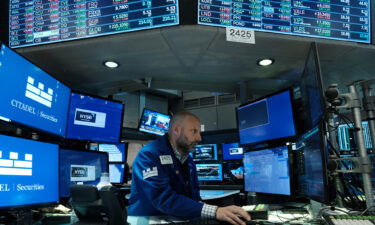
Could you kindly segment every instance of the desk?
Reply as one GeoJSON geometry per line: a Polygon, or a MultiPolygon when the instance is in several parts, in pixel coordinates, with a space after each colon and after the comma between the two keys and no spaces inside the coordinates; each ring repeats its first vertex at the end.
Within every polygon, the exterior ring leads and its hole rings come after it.
{"type": "Polygon", "coordinates": [[[240,193],[240,190],[200,190],[200,195],[203,201],[204,200],[210,200],[214,199],[223,198],[232,195],[240,193]]]}

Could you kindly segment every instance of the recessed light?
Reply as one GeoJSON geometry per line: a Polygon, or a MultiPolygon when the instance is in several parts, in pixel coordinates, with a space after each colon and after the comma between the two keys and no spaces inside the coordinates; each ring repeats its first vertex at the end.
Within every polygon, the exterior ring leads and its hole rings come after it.
{"type": "Polygon", "coordinates": [[[105,61],[104,64],[106,67],[111,68],[117,68],[119,65],[120,64],[114,61],[105,61]]]}
{"type": "Polygon", "coordinates": [[[258,59],[257,64],[260,66],[268,66],[274,63],[274,60],[270,58],[267,58],[259,60],[258,59]]]}

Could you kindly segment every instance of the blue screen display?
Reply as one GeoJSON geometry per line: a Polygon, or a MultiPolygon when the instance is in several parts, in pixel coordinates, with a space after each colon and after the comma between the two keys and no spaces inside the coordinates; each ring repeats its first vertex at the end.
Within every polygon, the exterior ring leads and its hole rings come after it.
{"type": "Polygon", "coordinates": [[[57,202],[59,197],[58,182],[58,145],[46,143],[0,135],[0,207],[14,207],[28,205],[47,203],[57,202]]]}
{"type": "Polygon", "coordinates": [[[123,164],[109,164],[109,174],[110,182],[113,183],[123,183],[124,181],[125,169],[125,165],[123,164]]]}
{"type": "MultiPolygon", "coordinates": [[[[354,150],[356,147],[356,143],[354,131],[354,126],[351,122],[350,124],[342,124],[338,126],[337,133],[338,139],[339,149],[343,151],[347,151],[354,150]]],[[[370,130],[369,126],[368,121],[363,121],[362,124],[363,134],[364,138],[365,146],[368,149],[372,149],[372,142],[370,130]]]]}
{"type": "Polygon", "coordinates": [[[103,152],[107,152],[109,155],[109,162],[125,162],[126,160],[127,151],[126,150],[126,144],[124,143],[120,143],[118,144],[99,144],[99,151],[103,152]]]}
{"type": "Polygon", "coordinates": [[[270,140],[293,136],[296,134],[295,130],[290,93],[288,90],[246,105],[237,108],[237,114],[240,144],[250,144],[270,140]]]}
{"type": "Polygon", "coordinates": [[[69,188],[70,184],[82,183],[87,184],[97,185],[100,181],[101,173],[108,172],[108,154],[99,152],[89,151],[80,151],[74,150],[60,149],[60,197],[70,197],[70,192],[69,188]]]}
{"type": "Polygon", "coordinates": [[[281,146],[276,148],[266,149],[245,153],[244,158],[245,191],[257,192],[264,193],[284,195],[291,195],[290,180],[289,155],[287,146],[281,146]]]}
{"type": "Polygon", "coordinates": [[[65,136],[67,116],[69,101],[70,89],[42,70],[4,45],[2,45],[0,55],[0,75],[1,79],[0,86],[0,117],[7,121],[13,121],[61,136],[65,136]]]}
{"type": "Polygon", "coordinates": [[[243,157],[243,148],[238,146],[240,145],[237,143],[231,143],[229,144],[222,144],[223,161],[224,160],[235,160],[242,159],[243,157]]]}
{"type": "Polygon", "coordinates": [[[148,109],[144,109],[143,112],[140,122],[139,129],[140,131],[154,134],[159,135],[163,135],[168,132],[169,128],[170,116],[160,113],[148,109]]]}
{"type": "Polygon", "coordinates": [[[197,174],[199,182],[200,181],[222,181],[222,164],[196,164],[197,174]]]}
{"type": "Polygon", "coordinates": [[[197,145],[194,152],[190,153],[193,158],[194,161],[200,161],[213,160],[217,160],[217,145],[215,144],[200,144],[202,145],[197,145]]]}
{"type": "Polygon", "coordinates": [[[107,100],[96,98],[81,94],[71,93],[71,96],[67,129],[67,138],[85,140],[109,142],[119,142],[120,134],[120,130],[122,127],[122,117],[124,108],[123,104],[107,100]]]}

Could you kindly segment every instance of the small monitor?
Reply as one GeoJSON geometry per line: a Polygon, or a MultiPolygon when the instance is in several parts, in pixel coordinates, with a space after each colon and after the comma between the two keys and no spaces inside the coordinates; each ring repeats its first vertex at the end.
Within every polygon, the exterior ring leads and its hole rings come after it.
{"type": "Polygon", "coordinates": [[[58,157],[58,145],[24,139],[0,135],[0,208],[15,208],[27,206],[35,206],[55,203],[59,200],[58,177],[58,170],[59,166],[58,157]]]}
{"type": "Polygon", "coordinates": [[[119,143],[117,144],[99,144],[99,151],[103,152],[107,152],[109,155],[109,162],[126,162],[127,150],[127,144],[125,143],[119,143]]]}
{"type": "Polygon", "coordinates": [[[237,108],[237,122],[239,133],[240,145],[252,144],[267,141],[295,136],[296,134],[292,107],[291,94],[291,90],[285,90],[251,102],[237,108]]]}
{"type": "Polygon", "coordinates": [[[5,121],[18,123],[59,136],[65,137],[67,117],[69,103],[70,89],[47,73],[4,45],[1,45],[0,56],[0,75],[1,79],[0,86],[0,119],[5,121]]]}
{"type": "Polygon", "coordinates": [[[192,156],[194,161],[204,161],[213,160],[217,160],[217,145],[215,144],[200,144],[202,145],[197,145],[194,152],[191,153],[192,156]]]}
{"type": "Polygon", "coordinates": [[[92,151],[84,151],[64,149],[60,149],[60,197],[70,197],[70,193],[69,188],[71,184],[77,184],[81,183],[86,184],[97,185],[100,181],[101,174],[104,172],[108,172],[108,154],[104,152],[92,151]]]}
{"type": "Polygon", "coordinates": [[[223,166],[222,164],[223,170],[223,178],[224,184],[243,185],[244,173],[244,166],[242,161],[234,161],[233,160],[229,161],[223,162],[223,166]]]}
{"type": "Polygon", "coordinates": [[[109,174],[110,182],[114,184],[121,184],[126,183],[126,168],[125,163],[119,163],[113,164],[115,163],[110,163],[109,166],[109,174]]]}
{"type": "Polygon", "coordinates": [[[196,164],[198,180],[201,181],[222,181],[222,164],[196,164]]]}
{"type": "Polygon", "coordinates": [[[159,135],[161,136],[168,132],[169,128],[170,118],[171,120],[170,116],[144,108],[140,121],[139,126],[139,131],[159,135]]]}
{"type": "Polygon", "coordinates": [[[255,192],[260,193],[275,194],[280,195],[291,195],[291,187],[290,160],[288,147],[287,145],[278,147],[259,150],[245,153],[244,156],[244,167],[245,187],[245,191],[255,192]]]}
{"type": "MultiPolygon", "coordinates": [[[[355,150],[356,144],[356,137],[354,133],[354,126],[351,122],[350,124],[341,124],[338,126],[337,133],[339,148],[342,151],[346,151],[355,150]]],[[[363,134],[364,138],[365,146],[368,149],[372,149],[372,141],[368,121],[363,121],[362,124],[363,134]]]]}
{"type": "Polygon", "coordinates": [[[122,103],[100,98],[72,92],[71,96],[67,128],[67,138],[73,139],[86,140],[105,142],[119,142],[121,132],[124,107],[122,103]]]}
{"type": "Polygon", "coordinates": [[[222,144],[222,148],[223,160],[239,160],[243,159],[243,148],[239,146],[239,143],[231,143],[229,144],[222,144]]]}

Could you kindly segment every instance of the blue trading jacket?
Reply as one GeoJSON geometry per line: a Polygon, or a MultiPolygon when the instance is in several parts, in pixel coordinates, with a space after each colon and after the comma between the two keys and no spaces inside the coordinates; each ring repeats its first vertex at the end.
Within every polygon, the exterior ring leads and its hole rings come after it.
{"type": "Polygon", "coordinates": [[[166,135],[144,146],[135,159],[133,165],[133,170],[131,192],[131,196],[129,201],[128,214],[131,216],[150,216],[169,215],[189,219],[200,217],[203,204],[200,200],[198,181],[196,171],[196,167],[190,155],[187,160],[190,175],[187,183],[184,180],[181,164],[176,157],[166,135]]]}

